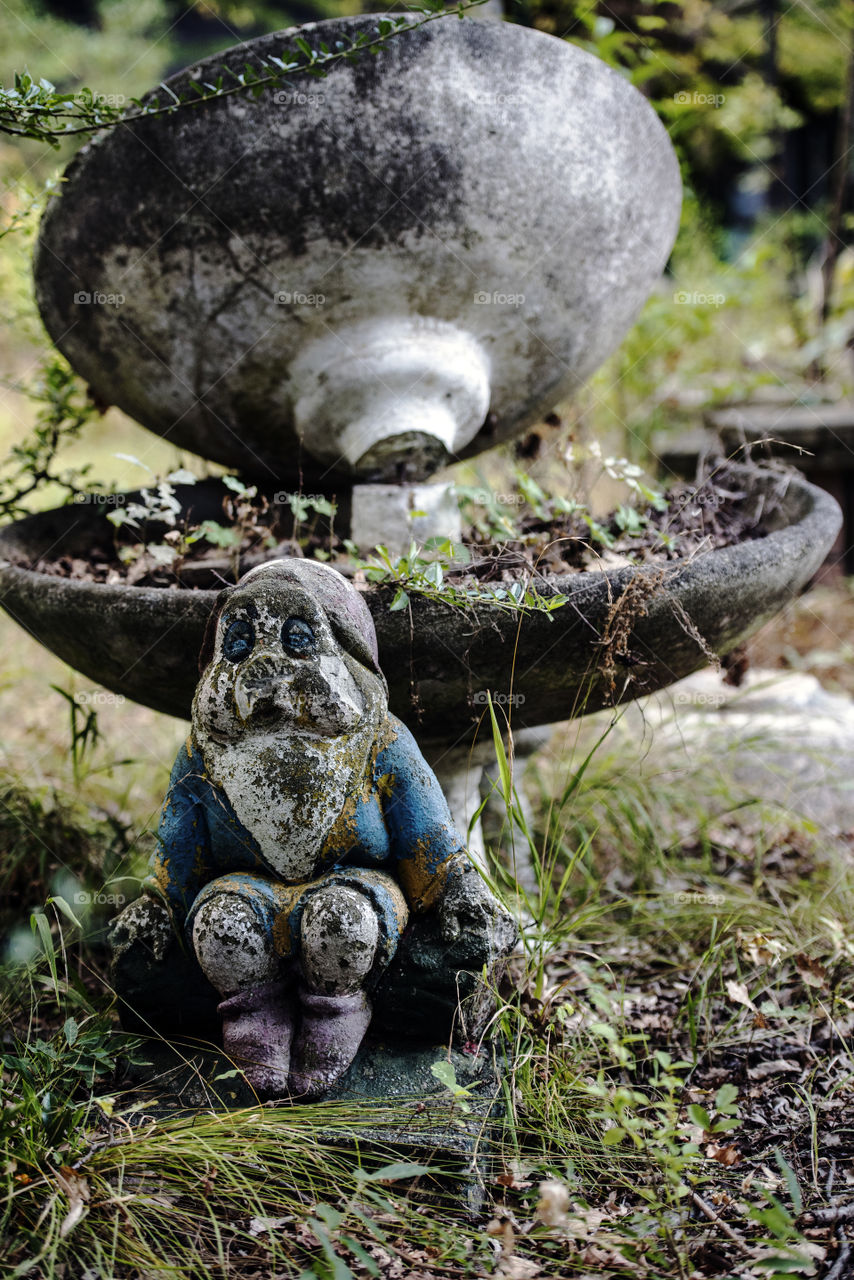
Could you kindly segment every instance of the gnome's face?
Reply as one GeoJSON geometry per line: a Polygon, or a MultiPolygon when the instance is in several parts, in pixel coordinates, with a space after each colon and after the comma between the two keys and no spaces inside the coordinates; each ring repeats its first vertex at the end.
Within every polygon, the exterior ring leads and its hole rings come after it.
{"type": "Polygon", "coordinates": [[[260,571],[250,576],[228,596],[217,623],[213,657],[202,676],[194,704],[194,725],[208,738],[223,744],[260,735],[265,738],[282,733],[314,740],[335,738],[367,728],[366,718],[374,727],[386,713],[385,689],[381,677],[364,666],[340,644],[323,609],[303,585],[260,571]]]}

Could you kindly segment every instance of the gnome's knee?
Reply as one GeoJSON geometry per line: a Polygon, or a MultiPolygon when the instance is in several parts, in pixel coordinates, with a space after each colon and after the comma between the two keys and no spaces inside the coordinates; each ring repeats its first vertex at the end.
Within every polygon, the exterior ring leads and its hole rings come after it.
{"type": "Polygon", "coordinates": [[[367,897],[348,886],[334,885],[314,894],[303,910],[301,929],[301,954],[303,974],[309,989],[322,995],[342,995],[356,991],[362,987],[374,963],[379,937],[379,923],[376,911],[367,897]]]}
{"type": "Polygon", "coordinates": [[[267,929],[251,905],[237,894],[224,892],[209,896],[195,914],[192,927],[192,941],[197,958],[205,975],[222,996],[227,997],[246,989],[272,980],[279,975],[280,962],[267,929]]]}

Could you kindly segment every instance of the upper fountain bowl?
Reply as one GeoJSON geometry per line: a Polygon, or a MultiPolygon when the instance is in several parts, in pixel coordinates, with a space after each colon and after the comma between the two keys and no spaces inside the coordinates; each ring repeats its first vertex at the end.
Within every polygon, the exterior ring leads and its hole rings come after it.
{"type": "MultiPolygon", "coordinates": [[[[677,230],[681,193],[678,165],[665,130],[641,94],[598,59],[556,38],[515,25],[446,18],[391,36],[379,52],[336,64],[320,79],[301,73],[254,98],[247,90],[165,115],[140,117],[100,136],[75,157],[42,222],[35,266],[38,305],[52,339],[98,396],[178,445],[267,483],[301,481],[328,489],[345,479],[420,479],[450,458],[471,455],[523,429],[582,382],[618,344],[663,269],[677,230]]],[[[302,58],[295,40],[333,49],[378,26],[376,15],[317,23],[259,38],[189,67],[166,83],[181,98],[223,73],[226,88],[248,63],[263,72],[262,58],[302,58]]]]}

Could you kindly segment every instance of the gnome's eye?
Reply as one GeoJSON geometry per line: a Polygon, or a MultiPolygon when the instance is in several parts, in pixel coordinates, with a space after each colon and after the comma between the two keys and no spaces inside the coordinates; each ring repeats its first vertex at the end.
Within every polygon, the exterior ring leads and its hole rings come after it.
{"type": "Polygon", "coordinates": [[[295,655],[308,655],[316,651],[317,645],[315,634],[311,626],[300,618],[292,617],[286,620],[282,627],[282,643],[286,651],[295,655]]]}
{"type": "Polygon", "coordinates": [[[225,634],[222,645],[222,652],[224,657],[233,662],[238,662],[245,658],[252,651],[255,641],[255,633],[252,624],[247,620],[238,618],[230,624],[225,634]]]}

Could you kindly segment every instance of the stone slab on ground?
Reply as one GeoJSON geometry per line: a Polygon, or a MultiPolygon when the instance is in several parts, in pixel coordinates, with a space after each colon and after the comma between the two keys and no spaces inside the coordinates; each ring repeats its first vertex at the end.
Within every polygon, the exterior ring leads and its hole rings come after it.
{"type": "Polygon", "coordinates": [[[739,688],[727,686],[719,673],[708,669],[673,685],[669,690],[646,699],[632,714],[640,714],[652,732],[654,745],[680,742],[689,758],[715,750],[719,764],[728,764],[738,786],[817,824],[827,835],[836,836],[854,831],[854,699],[829,692],[810,674],[777,670],[750,670],[739,688]]]}
{"type": "MultiPolygon", "coordinates": [[[[497,1042],[483,1045],[474,1053],[449,1050],[447,1045],[397,1042],[369,1036],[346,1075],[320,1102],[300,1107],[301,1119],[309,1109],[318,1119],[306,1127],[306,1140],[356,1150],[365,1164],[380,1166],[396,1159],[431,1167],[438,1187],[451,1191],[471,1213],[480,1212],[489,1182],[507,1062],[497,1042]],[[456,1094],[438,1079],[431,1068],[442,1061],[452,1067],[456,1094]],[[336,1104],[350,1104],[364,1112],[356,1122],[336,1104]]],[[[226,1056],[213,1045],[195,1041],[148,1041],[139,1052],[140,1064],[129,1067],[129,1079],[134,1101],[142,1103],[140,1117],[161,1122],[188,1116],[203,1110],[235,1110],[259,1105],[256,1095],[226,1056]]],[[[287,1108],[289,1104],[270,1102],[264,1106],[287,1108]]]]}

